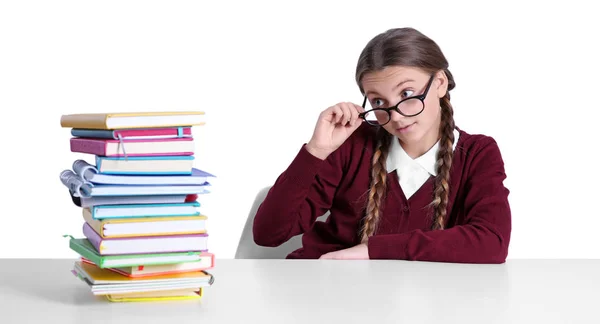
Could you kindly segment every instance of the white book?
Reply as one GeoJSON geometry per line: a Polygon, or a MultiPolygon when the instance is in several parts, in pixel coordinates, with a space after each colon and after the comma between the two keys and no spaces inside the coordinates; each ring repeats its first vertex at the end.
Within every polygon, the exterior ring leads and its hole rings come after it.
{"type": "Polygon", "coordinates": [[[210,286],[214,281],[214,277],[210,273],[203,271],[166,275],[157,277],[139,278],[131,278],[112,271],[107,269],[101,269],[94,265],[80,261],[76,261],[73,267],[73,273],[90,286],[92,293],[97,294],[140,292],[181,289],[191,288],[190,289],[206,287],[210,286]]]}

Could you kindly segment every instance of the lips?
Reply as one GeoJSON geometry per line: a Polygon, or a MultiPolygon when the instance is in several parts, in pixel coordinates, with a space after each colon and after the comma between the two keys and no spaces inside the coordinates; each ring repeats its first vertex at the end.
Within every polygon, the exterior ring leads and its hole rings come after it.
{"type": "Polygon", "coordinates": [[[414,125],[416,123],[413,123],[408,125],[397,127],[396,130],[399,131],[403,131],[407,130],[410,126],[414,125]]]}

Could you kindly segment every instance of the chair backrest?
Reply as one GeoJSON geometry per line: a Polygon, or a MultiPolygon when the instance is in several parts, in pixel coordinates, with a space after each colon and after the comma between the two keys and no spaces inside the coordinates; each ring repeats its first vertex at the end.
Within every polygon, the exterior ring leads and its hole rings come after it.
{"type": "MultiPolygon", "coordinates": [[[[302,234],[293,237],[281,245],[276,247],[265,247],[257,245],[254,241],[252,229],[255,215],[261,203],[262,203],[271,187],[269,186],[260,190],[255,199],[249,213],[242,233],[240,238],[235,256],[236,259],[284,259],[288,254],[302,246],[302,234]]],[[[317,219],[319,220],[323,220],[327,217],[329,212],[317,219]]]]}

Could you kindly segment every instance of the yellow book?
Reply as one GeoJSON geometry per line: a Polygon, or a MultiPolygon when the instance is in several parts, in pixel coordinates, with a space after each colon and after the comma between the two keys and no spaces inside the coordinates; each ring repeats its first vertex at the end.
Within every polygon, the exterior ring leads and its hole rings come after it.
{"type": "Polygon", "coordinates": [[[184,300],[201,299],[203,295],[203,288],[196,289],[178,289],[166,291],[158,291],[130,293],[118,294],[110,294],[104,296],[111,302],[141,302],[164,301],[184,300]]]}
{"type": "Polygon", "coordinates": [[[71,114],[61,116],[61,127],[67,128],[86,129],[99,129],[104,130],[123,129],[146,128],[158,128],[188,126],[197,126],[205,124],[203,111],[165,111],[161,112],[130,112],[108,113],[93,113],[71,114]]]}
{"type": "Polygon", "coordinates": [[[203,234],[207,232],[206,227],[206,222],[207,216],[202,215],[198,216],[173,216],[139,217],[124,218],[102,219],[94,219],[89,208],[82,208],[83,219],[103,238],[117,238],[128,237],[151,236],[186,235],[187,234],[203,234]]]}

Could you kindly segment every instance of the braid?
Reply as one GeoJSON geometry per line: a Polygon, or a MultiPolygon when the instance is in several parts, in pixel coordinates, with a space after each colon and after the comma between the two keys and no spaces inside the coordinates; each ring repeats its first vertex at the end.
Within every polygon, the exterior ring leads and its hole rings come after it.
{"type": "Polygon", "coordinates": [[[389,145],[392,137],[384,128],[379,128],[377,135],[378,141],[372,161],[371,182],[366,209],[366,214],[361,234],[361,242],[365,243],[371,235],[375,233],[377,225],[380,215],[380,211],[384,194],[386,190],[386,181],[387,173],[385,164],[389,150],[389,145]]]}
{"type": "Polygon", "coordinates": [[[441,100],[441,114],[440,133],[441,137],[440,142],[440,146],[437,155],[436,171],[437,175],[435,181],[432,205],[434,212],[432,227],[433,230],[440,229],[444,229],[444,225],[446,217],[449,192],[450,171],[452,164],[453,154],[454,130],[455,126],[453,114],[453,109],[450,103],[448,92],[441,100]]]}

